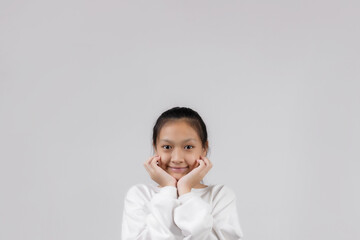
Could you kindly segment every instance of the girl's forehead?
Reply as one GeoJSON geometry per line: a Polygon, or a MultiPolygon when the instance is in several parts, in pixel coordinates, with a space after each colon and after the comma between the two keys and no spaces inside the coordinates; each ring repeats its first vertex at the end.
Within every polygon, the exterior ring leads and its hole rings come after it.
{"type": "Polygon", "coordinates": [[[179,131],[184,132],[186,131],[191,132],[195,132],[195,131],[191,125],[185,121],[184,120],[182,121],[175,121],[169,122],[163,125],[160,132],[167,131],[179,131]]]}
{"type": "Polygon", "coordinates": [[[189,137],[198,138],[198,135],[194,128],[184,120],[180,120],[176,121],[172,121],[165,124],[161,129],[159,133],[160,140],[163,136],[164,136],[183,137],[189,137]]]}

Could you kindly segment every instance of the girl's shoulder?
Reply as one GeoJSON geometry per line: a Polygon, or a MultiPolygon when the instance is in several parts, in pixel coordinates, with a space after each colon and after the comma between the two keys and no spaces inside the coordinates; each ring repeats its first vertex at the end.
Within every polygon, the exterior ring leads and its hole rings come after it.
{"type": "Polygon", "coordinates": [[[228,185],[222,184],[214,184],[209,186],[211,192],[214,197],[214,198],[223,199],[221,198],[235,199],[236,197],[235,191],[230,187],[228,185]]]}
{"type": "Polygon", "coordinates": [[[150,184],[141,183],[137,183],[129,187],[126,193],[126,198],[141,198],[145,200],[151,198],[151,197],[156,191],[156,187],[150,184]]]}

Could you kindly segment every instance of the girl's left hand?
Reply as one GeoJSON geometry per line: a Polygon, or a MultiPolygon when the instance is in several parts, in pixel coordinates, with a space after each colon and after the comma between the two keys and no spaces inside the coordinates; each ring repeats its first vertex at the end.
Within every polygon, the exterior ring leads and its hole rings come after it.
{"type": "Polygon", "coordinates": [[[212,167],[212,164],[208,158],[200,156],[200,159],[197,160],[199,164],[199,166],[195,168],[187,174],[179,179],[177,183],[177,188],[179,192],[179,196],[187,192],[190,192],[193,187],[200,183],[200,182],[209,171],[212,167]]]}

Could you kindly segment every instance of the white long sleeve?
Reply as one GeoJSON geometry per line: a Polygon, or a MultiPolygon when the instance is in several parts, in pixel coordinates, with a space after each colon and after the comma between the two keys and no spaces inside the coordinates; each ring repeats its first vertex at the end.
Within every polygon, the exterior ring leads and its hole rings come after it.
{"type": "Polygon", "coordinates": [[[179,229],[175,224],[173,220],[173,209],[178,205],[177,196],[177,191],[176,187],[168,186],[162,188],[156,193],[150,192],[146,185],[142,184],[138,184],[129,189],[126,195],[124,205],[124,210],[122,222],[122,240],[147,240],[151,239],[158,240],[177,240],[176,236],[179,236],[181,233],[179,229]]]}
{"type": "Polygon", "coordinates": [[[185,240],[208,240],[212,239],[225,240],[237,240],[242,239],[243,235],[240,225],[236,204],[236,197],[233,191],[229,188],[223,185],[218,185],[213,191],[214,198],[211,200],[211,204],[205,201],[198,195],[194,192],[190,192],[183,195],[178,198],[180,205],[174,209],[174,220],[176,224],[182,231],[185,240]]]}
{"type": "Polygon", "coordinates": [[[197,189],[191,189],[191,192],[185,194],[177,198],[177,188],[169,186],[161,188],[145,184],[138,184],[131,187],[128,191],[125,198],[122,225],[122,240],[191,240],[242,240],[243,234],[240,226],[236,204],[236,197],[233,191],[229,188],[223,185],[211,185],[205,188],[197,189]]]}

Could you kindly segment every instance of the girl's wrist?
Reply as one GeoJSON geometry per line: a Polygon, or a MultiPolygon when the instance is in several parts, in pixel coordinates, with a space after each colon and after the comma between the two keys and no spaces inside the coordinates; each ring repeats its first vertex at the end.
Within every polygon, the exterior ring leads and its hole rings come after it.
{"type": "Polygon", "coordinates": [[[179,187],[177,188],[178,192],[179,197],[180,196],[187,193],[191,192],[191,188],[189,187],[184,187],[186,186],[182,187],[179,187]]]}
{"type": "Polygon", "coordinates": [[[187,184],[184,182],[180,182],[180,184],[177,184],[177,188],[178,190],[179,196],[188,192],[190,192],[192,187],[188,184],[187,184]]]}
{"type": "Polygon", "coordinates": [[[169,184],[159,185],[160,187],[171,186],[176,187],[176,183],[167,183],[169,184]]]}

